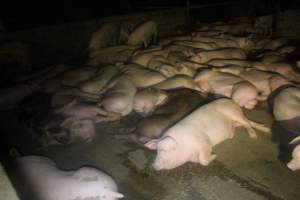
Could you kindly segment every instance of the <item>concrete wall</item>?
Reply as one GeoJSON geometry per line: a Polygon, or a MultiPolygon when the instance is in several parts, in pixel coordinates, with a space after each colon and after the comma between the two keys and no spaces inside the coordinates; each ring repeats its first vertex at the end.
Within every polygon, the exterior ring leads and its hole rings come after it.
{"type": "Polygon", "coordinates": [[[294,9],[296,10],[287,10],[279,13],[278,17],[277,34],[279,36],[283,36],[292,39],[300,39],[300,10],[298,9],[294,9]]]}
{"type": "Polygon", "coordinates": [[[68,61],[68,56],[78,57],[82,56],[87,46],[90,34],[98,28],[103,22],[125,22],[127,21],[131,23],[136,24],[145,20],[151,19],[157,22],[160,36],[171,34],[174,29],[178,26],[186,24],[186,17],[185,8],[175,8],[173,9],[163,10],[124,15],[107,17],[99,19],[68,23],[33,29],[10,33],[3,38],[6,40],[18,40],[27,41],[34,44],[38,50],[39,56],[38,58],[42,63],[50,58],[63,62],[64,61],[68,61]]]}

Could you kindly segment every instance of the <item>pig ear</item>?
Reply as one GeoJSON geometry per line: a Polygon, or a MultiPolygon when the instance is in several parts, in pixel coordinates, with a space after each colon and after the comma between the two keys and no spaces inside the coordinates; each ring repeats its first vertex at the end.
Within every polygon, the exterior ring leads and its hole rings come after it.
{"type": "Polygon", "coordinates": [[[298,136],[292,140],[289,144],[294,144],[298,142],[300,142],[300,135],[298,136]]]}
{"type": "Polygon", "coordinates": [[[168,136],[166,137],[160,141],[159,140],[158,147],[159,149],[164,150],[174,150],[176,149],[177,143],[172,137],[168,136]]]}
{"type": "Polygon", "coordinates": [[[158,149],[157,148],[157,144],[159,140],[157,139],[153,139],[144,144],[144,146],[152,150],[158,149]]]}

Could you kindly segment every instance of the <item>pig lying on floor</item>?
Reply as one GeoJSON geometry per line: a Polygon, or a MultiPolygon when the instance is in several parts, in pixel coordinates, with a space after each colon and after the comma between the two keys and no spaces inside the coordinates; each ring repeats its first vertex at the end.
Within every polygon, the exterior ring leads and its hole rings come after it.
{"type": "Polygon", "coordinates": [[[97,104],[100,106],[106,111],[120,117],[128,114],[132,111],[133,107],[133,102],[137,89],[135,85],[133,84],[131,80],[124,76],[120,76],[112,79],[105,87],[101,92],[102,94],[103,92],[103,97],[99,103],[97,104]]]}
{"type": "Polygon", "coordinates": [[[212,147],[222,142],[227,139],[234,137],[234,131],[235,127],[244,126],[251,138],[258,138],[253,128],[255,128],[265,132],[270,132],[270,129],[261,124],[248,120],[244,115],[240,107],[230,99],[222,98],[200,107],[188,115],[171,127],[163,134],[161,138],[151,140],[144,145],[150,149],[157,150],[157,155],[153,164],[153,166],[156,170],[169,169],[175,168],[187,162],[199,163],[206,166],[217,157],[212,153],[212,147]]]}
{"type": "Polygon", "coordinates": [[[159,138],[164,131],[198,106],[204,102],[204,97],[197,92],[189,89],[178,89],[176,90],[172,90],[168,92],[168,98],[164,104],[154,110],[154,111],[151,115],[141,119],[136,126],[134,131],[134,135],[138,137],[138,141],[144,143],[152,139],[159,138]]]}
{"type": "Polygon", "coordinates": [[[293,67],[288,63],[274,63],[268,64],[257,62],[255,63],[253,63],[253,67],[257,68],[258,69],[266,71],[270,71],[278,73],[290,80],[293,81],[300,83],[300,74],[294,71],[293,67]]]}
{"type": "Polygon", "coordinates": [[[91,167],[82,167],[76,170],[70,171],[66,171],[59,169],[53,161],[48,158],[39,156],[26,156],[22,157],[16,158],[16,164],[21,178],[27,189],[26,194],[22,195],[28,197],[23,199],[42,200],[51,200],[84,199],[95,199],[116,200],[125,197],[117,191],[117,184],[110,176],[95,168],[91,167]]]}
{"type": "Polygon", "coordinates": [[[206,63],[211,60],[216,59],[246,59],[246,54],[242,49],[236,48],[226,48],[224,49],[210,50],[197,52],[196,55],[193,56],[189,59],[192,61],[199,63],[206,63]]]}
{"type": "Polygon", "coordinates": [[[156,108],[157,107],[165,103],[168,98],[168,95],[166,91],[161,90],[153,88],[147,88],[142,90],[141,90],[136,93],[133,103],[133,110],[139,114],[143,116],[146,116],[152,113],[156,108]]]}
{"type": "Polygon", "coordinates": [[[228,97],[233,99],[238,105],[247,109],[253,109],[257,103],[259,99],[259,97],[257,89],[254,85],[240,77],[229,73],[221,72],[217,71],[213,69],[206,69],[201,71],[195,76],[194,81],[198,84],[202,91],[207,93],[211,93],[215,95],[220,95],[228,97]]]}
{"type": "Polygon", "coordinates": [[[286,163],[287,167],[294,171],[300,169],[300,89],[292,85],[282,85],[275,90],[269,98],[269,102],[272,109],[275,120],[272,127],[273,136],[273,140],[279,143],[280,152],[279,159],[286,163]]]}

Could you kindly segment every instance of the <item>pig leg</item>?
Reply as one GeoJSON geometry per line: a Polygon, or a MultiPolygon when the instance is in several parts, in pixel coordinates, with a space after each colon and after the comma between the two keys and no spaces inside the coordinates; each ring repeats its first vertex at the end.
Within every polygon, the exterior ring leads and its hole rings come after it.
{"type": "Polygon", "coordinates": [[[271,133],[271,129],[268,127],[267,127],[263,124],[252,121],[248,119],[249,122],[253,128],[257,128],[256,129],[266,133],[271,133]]]}
{"type": "Polygon", "coordinates": [[[214,154],[212,154],[212,149],[211,145],[209,148],[207,145],[207,148],[204,148],[203,151],[199,152],[198,155],[198,162],[203,165],[206,166],[210,164],[216,157],[216,155],[214,154]]]}
{"type": "Polygon", "coordinates": [[[217,108],[219,112],[223,114],[233,121],[236,122],[235,126],[241,126],[245,127],[248,133],[250,138],[256,139],[257,137],[255,130],[252,127],[249,120],[246,118],[241,109],[238,105],[232,102],[232,103],[233,104],[229,105],[220,106],[217,108]]]}

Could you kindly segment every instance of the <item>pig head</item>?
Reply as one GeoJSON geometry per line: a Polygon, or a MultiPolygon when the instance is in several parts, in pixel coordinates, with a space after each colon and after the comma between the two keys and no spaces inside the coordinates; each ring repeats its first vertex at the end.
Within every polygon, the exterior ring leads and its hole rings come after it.
{"type": "Polygon", "coordinates": [[[165,170],[173,169],[187,162],[199,163],[205,166],[209,164],[216,156],[211,154],[212,150],[212,145],[207,135],[199,133],[197,133],[197,130],[190,127],[185,127],[183,126],[176,131],[185,131],[189,130],[192,131],[188,134],[177,134],[174,136],[166,135],[159,139],[155,139],[151,140],[145,144],[146,147],[153,150],[157,150],[157,155],[153,164],[154,169],[158,170],[167,169],[165,170]],[[204,156],[206,155],[211,155],[211,157],[204,156]]]}

